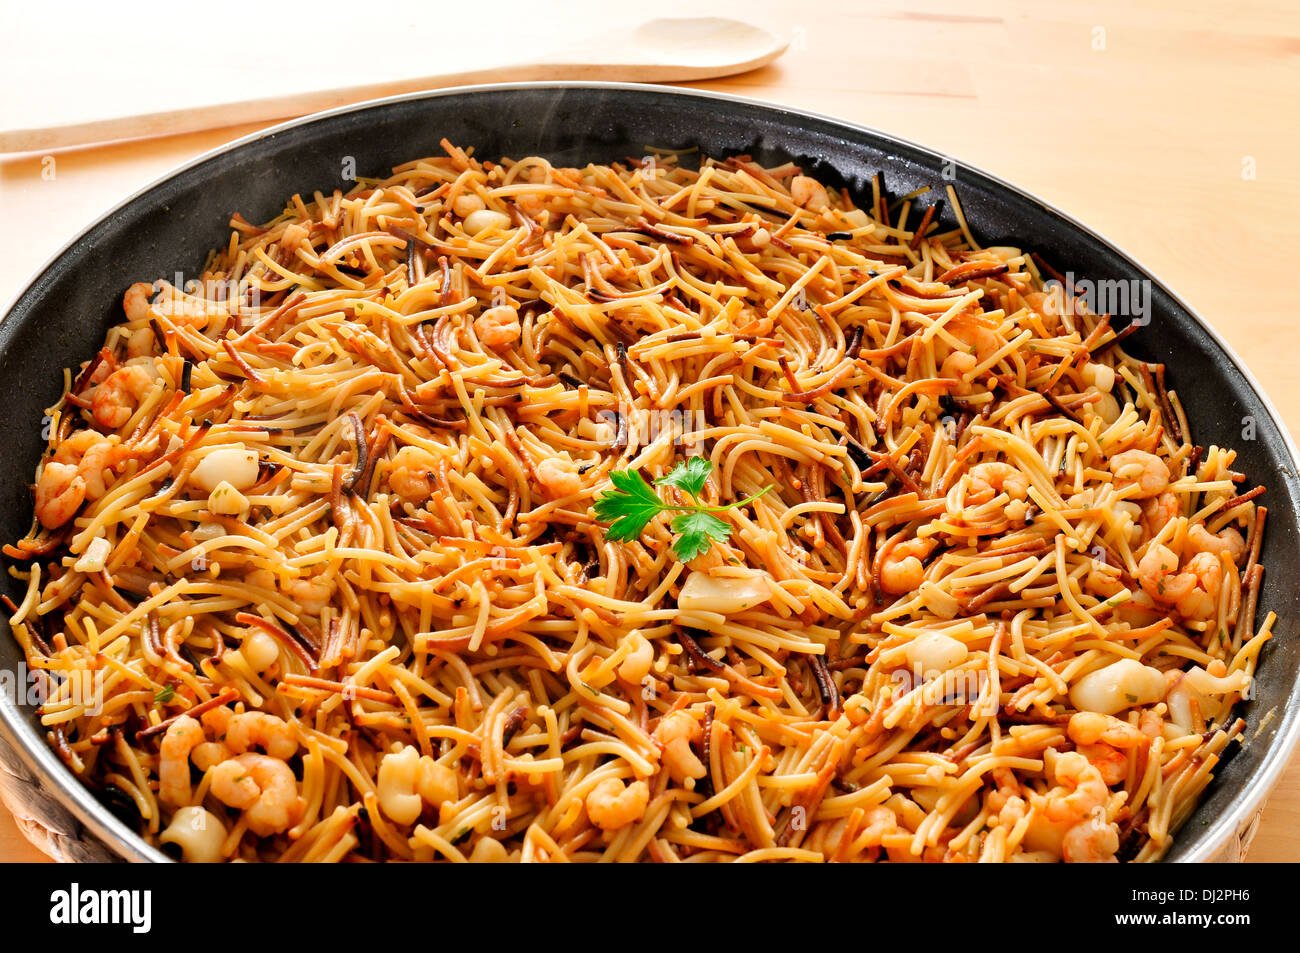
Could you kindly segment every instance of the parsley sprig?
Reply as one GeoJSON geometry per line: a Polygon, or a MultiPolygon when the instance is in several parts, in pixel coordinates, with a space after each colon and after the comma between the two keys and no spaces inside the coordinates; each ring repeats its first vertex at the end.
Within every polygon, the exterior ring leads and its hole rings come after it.
{"type": "Polygon", "coordinates": [[[611,471],[610,479],[615,489],[596,495],[594,509],[598,521],[608,526],[607,538],[618,543],[637,540],[650,520],[664,512],[676,512],[669,525],[677,537],[671,550],[681,561],[687,562],[709,551],[714,543],[727,541],[731,532],[730,524],[715,514],[747,505],[771,490],[771,485],[741,501],[719,506],[707,506],[700,501],[700,495],[713,466],[712,462],[702,457],[691,457],[674,466],[668,473],[654,481],[654,485],[672,487],[686,493],[694,501],[688,505],[666,504],[638,470],[611,471]]]}

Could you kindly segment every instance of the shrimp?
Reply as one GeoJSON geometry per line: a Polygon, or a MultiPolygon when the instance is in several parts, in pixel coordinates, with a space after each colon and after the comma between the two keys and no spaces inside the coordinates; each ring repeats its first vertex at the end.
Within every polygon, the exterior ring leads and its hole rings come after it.
{"type": "Polygon", "coordinates": [[[204,712],[200,717],[203,728],[207,736],[218,740],[210,741],[206,740],[196,745],[189,756],[197,768],[205,772],[216,765],[231,758],[235,754],[224,742],[227,730],[236,714],[228,707],[218,707],[204,712]]]}
{"type": "Polygon", "coordinates": [[[128,336],[126,344],[127,359],[131,359],[151,356],[155,352],[156,339],[153,329],[147,325],[136,329],[128,336]]]}
{"type": "Polygon", "coordinates": [[[1141,730],[1128,722],[1112,716],[1084,710],[1071,716],[1067,730],[1068,735],[1076,744],[1076,748],[1100,774],[1107,786],[1120,784],[1128,775],[1129,759],[1124,750],[1145,744],[1148,740],[1141,730]]]}
{"type": "Polygon", "coordinates": [[[333,586],[321,577],[308,577],[310,578],[294,580],[287,588],[286,592],[297,604],[301,614],[315,615],[321,612],[329,602],[333,594],[333,586]]]}
{"type": "Polygon", "coordinates": [[[1085,756],[1077,752],[1066,752],[1056,757],[1053,773],[1058,787],[1045,798],[1042,811],[1049,821],[1080,821],[1105,802],[1109,795],[1109,790],[1098,770],[1090,764],[1085,756]]]}
{"type": "Polygon", "coordinates": [[[1005,492],[1014,500],[1024,500],[1028,494],[1029,484],[1028,478],[1017,468],[1009,464],[1001,462],[986,462],[975,465],[969,472],[971,491],[967,499],[976,505],[990,501],[1000,492],[1005,492]]]}
{"type": "Polygon", "coordinates": [[[1028,814],[1028,808],[1024,799],[1016,794],[1006,799],[997,814],[997,826],[1009,829],[1013,828],[1028,814]]]}
{"type": "Polygon", "coordinates": [[[1147,740],[1152,740],[1163,735],[1164,721],[1160,714],[1151,709],[1144,709],[1139,716],[1138,728],[1147,740]]]}
{"type": "Polygon", "coordinates": [[[1154,538],[1171,520],[1180,515],[1181,511],[1181,505],[1175,494],[1166,491],[1144,500],[1141,505],[1141,527],[1147,538],[1154,538]]]}
{"type": "Polygon", "coordinates": [[[877,806],[866,813],[863,828],[858,838],[868,847],[880,846],[886,836],[892,834],[898,830],[897,816],[892,809],[882,806],[877,806]]]}
{"type": "Polygon", "coordinates": [[[1129,748],[1141,745],[1147,737],[1136,727],[1130,723],[1110,715],[1084,711],[1075,713],[1068,722],[1067,731],[1069,738],[1077,744],[1090,744],[1103,743],[1119,748],[1129,748]]]}
{"type": "Polygon", "coordinates": [[[1184,582],[1177,582],[1178,558],[1172,550],[1162,544],[1152,543],[1139,561],[1137,578],[1143,589],[1155,600],[1167,603],[1176,601],[1188,588],[1184,582]],[[1171,585],[1176,581],[1178,586],[1171,585]]]}
{"type": "Polygon", "coordinates": [[[522,332],[518,314],[515,308],[507,305],[501,305],[489,309],[476,318],[473,325],[475,334],[481,343],[490,348],[497,350],[512,346],[520,339],[522,332]]]}
{"type": "Polygon", "coordinates": [[[943,360],[938,373],[941,378],[955,379],[961,382],[952,391],[960,396],[968,394],[973,390],[970,381],[965,380],[965,376],[975,369],[978,363],[977,358],[966,351],[954,350],[943,360]]]}
{"type": "Polygon", "coordinates": [[[1075,743],[1079,752],[1095,768],[1107,785],[1118,784],[1128,776],[1128,756],[1123,750],[1147,744],[1148,739],[1139,728],[1112,715],[1101,715],[1094,711],[1077,711],[1070,719],[1066,732],[1075,743]]]}
{"type": "MultiPolygon", "coordinates": [[[[1064,303],[1064,298],[1059,289],[1050,293],[1038,291],[1029,293],[1023,296],[1024,303],[1044,317],[1055,318],[1059,319],[1062,314],[1064,303]]],[[[1049,326],[1055,327],[1055,323],[1049,326]]]]}
{"type": "Polygon", "coordinates": [[[166,317],[168,321],[179,327],[192,327],[200,330],[206,327],[213,318],[213,314],[209,313],[210,302],[204,298],[188,293],[165,281],[159,281],[158,286],[159,292],[153,302],[153,310],[166,317]]]}
{"type": "Polygon", "coordinates": [[[997,825],[1009,829],[1028,813],[1026,803],[1021,794],[1021,787],[1013,772],[1008,768],[996,768],[990,773],[997,785],[996,789],[987,796],[985,803],[990,813],[997,815],[997,825]]]}
{"type": "Polygon", "coordinates": [[[881,805],[868,810],[862,818],[861,827],[849,842],[844,839],[849,830],[849,817],[841,817],[829,824],[819,824],[813,830],[805,846],[820,852],[829,860],[853,860],[864,850],[880,847],[884,839],[898,830],[897,815],[889,808],[881,805]]]}
{"type": "Polygon", "coordinates": [[[1222,564],[1219,556],[1206,552],[1196,553],[1179,572],[1179,558],[1165,545],[1152,543],[1138,563],[1138,581],[1150,597],[1158,603],[1175,606],[1180,614],[1191,620],[1207,620],[1213,616],[1217,608],[1222,581],[1222,564]]]}
{"type": "Polygon", "coordinates": [[[619,677],[632,684],[641,684],[649,674],[653,665],[655,654],[654,646],[638,630],[634,630],[625,637],[625,642],[631,646],[631,650],[620,664],[617,670],[619,677]]]}
{"type": "Polygon", "coordinates": [[[154,285],[143,282],[137,282],[128,287],[123,297],[123,309],[127,320],[134,323],[149,321],[150,302],[155,290],[154,285]]]}
{"type": "Polygon", "coordinates": [[[1110,468],[1120,489],[1136,484],[1138,492],[1132,495],[1139,499],[1157,496],[1168,488],[1170,480],[1170,471],[1164,460],[1154,454],[1139,450],[1128,450],[1117,454],[1110,459],[1110,468]]]}
{"type": "Polygon", "coordinates": [[[1119,574],[1120,569],[1099,563],[1095,560],[1084,580],[1085,589],[1098,595],[1103,599],[1109,598],[1122,591],[1125,587],[1119,574]]]}
{"type": "Polygon", "coordinates": [[[79,476],[85,481],[87,499],[96,499],[104,495],[107,489],[103,475],[106,470],[115,470],[119,462],[118,457],[120,447],[116,437],[107,438],[91,429],[76,432],[60,444],[52,458],[56,463],[76,465],[79,476]]]}
{"type": "Polygon", "coordinates": [[[977,362],[981,363],[987,360],[1004,344],[994,332],[982,324],[963,323],[949,325],[953,336],[963,345],[966,353],[976,358],[977,362]]]}
{"type": "Polygon", "coordinates": [[[268,754],[282,760],[289,758],[296,752],[298,745],[291,726],[279,717],[263,712],[234,713],[229,707],[218,707],[203,713],[201,720],[206,734],[216,740],[203,742],[195,746],[191,754],[194,764],[204,770],[245,752],[254,746],[261,747],[268,754]]]}
{"type": "Polygon", "coordinates": [[[1211,553],[1204,552],[1195,554],[1186,564],[1180,576],[1191,578],[1194,582],[1189,592],[1177,601],[1176,606],[1181,614],[1190,619],[1203,621],[1212,618],[1217,610],[1223,575],[1223,567],[1220,557],[1211,553]]]}
{"type": "Polygon", "coordinates": [[[931,541],[913,538],[899,543],[892,548],[882,560],[880,575],[882,588],[886,593],[897,595],[914,591],[920,586],[924,577],[924,567],[921,560],[928,556],[935,544],[931,541]]]}
{"type": "Polygon", "coordinates": [[[695,719],[685,712],[678,710],[664,716],[652,735],[662,749],[662,762],[677,783],[684,783],[686,778],[702,778],[708,771],[690,746],[701,736],[701,729],[695,719]]]}
{"type": "Polygon", "coordinates": [[[244,753],[219,764],[212,770],[210,792],[221,802],[234,809],[243,810],[248,829],[260,838],[284,832],[300,819],[304,806],[293,771],[284,761],[262,754],[244,753]]]}
{"type": "Polygon", "coordinates": [[[814,179],[803,175],[797,175],[792,179],[790,187],[791,197],[796,206],[819,212],[829,207],[829,199],[827,191],[823,185],[814,179]]]}
{"type": "Polygon", "coordinates": [[[405,502],[419,504],[429,499],[435,490],[434,471],[438,462],[433,454],[422,448],[408,445],[401,448],[393,458],[388,474],[388,482],[391,489],[405,502]]]}
{"type": "Polygon", "coordinates": [[[201,716],[202,724],[208,733],[220,739],[224,737],[235,714],[233,710],[227,707],[217,707],[204,712],[201,716]]]}
{"type": "Polygon", "coordinates": [[[92,402],[92,413],[97,423],[108,429],[116,430],[128,422],[143,399],[156,386],[153,378],[142,365],[128,364],[115,371],[95,390],[92,402]]]}
{"type": "Polygon", "coordinates": [[[558,497],[567,496],[581,492],[583,484],[579,474],[577,465],[565,457],[559,456],[551,456],[541,461],[535,468],[538,480],[553,494],[558,497]]]}
{"type": "Polygon", "coordinates": [[[607,778],[598,783],[586,796],[585,803],[587,814],[593,824],[605,831],[616,830],[642,819],[649,800],[649,788],[645,781],[635,781],[626,786],[617,778],[607,778]]]}
{"type": "Polygon", "coordinates": [[[463,219],[477,211],[484,209],[486,206],[482,198],[473,192],[464,192],[455,199],[452,205],[453,212],[459,217],[463,219]]]}
{"type": "Polygon", "coordinates": [[[290,758],[297,751],[298,743],[292,726],[277,716],[262,712],[248,712],[232,716],[226,731],[224,742],[231,751],[238,754],[248,751],[253,746],[261,747],[271,757],[283,760],[290,758]]]}
{"type": "Polygon", "coordinates": [[[1239,563],[1246,552],[1246,544],[1240,533],[1233,527],[1226,527],[1216,535],[1209,532],[1203,525],[1198,523],[1191,526],[1188,533],[1187,544],[1193,553],[1209,553],[1217,556],[1226,553],[1234,563],[1239,563]]]}
{"type": "Polygon", "coordinates": [[[55,462],[51,460],[44,465],[35,488],[35,514],[46,529],[54,529],[69,522],[86,498],[86,482],[74,465],[55,462]]]}
{"type": "Polygon", "coordinates": [[[1088,818],[1070,827],[1062,837],[1061,848],[1063,860],[1068,863],[1093,863],[1116,862],[1115,855],[1119,847],[1119,837],[1115,825],[1106,822],[1104,811],[1097,811],[1088,818]]]}
{"type": "Polygon", "coordinates": [[[174,807],[188,804],[191,799],[190,770],[189,760],[191,751],[206,739],[199,721],[187,715],[181,715],[173,722],[164,735],[161,744],[158,770],[159,778],[159,798],[166,804],[174,807]]]}
{"type": "Polygon", "coordinates": [[[1120,784],[1127,778],[1129,769],[1129,759],[1126,753],[1107,744],[1077,744],[1076,751],[1087,759],[1090,765],[1096,769],[1107,786],[1120,784]]]}
{"type": "Polygon", "coordinates": [[[225,744],[219,741],[205,741],[196,745],[191,753],[191,759],[196,767],[205,772],[214,766],[230,759],[234,754],[225,744]]]}

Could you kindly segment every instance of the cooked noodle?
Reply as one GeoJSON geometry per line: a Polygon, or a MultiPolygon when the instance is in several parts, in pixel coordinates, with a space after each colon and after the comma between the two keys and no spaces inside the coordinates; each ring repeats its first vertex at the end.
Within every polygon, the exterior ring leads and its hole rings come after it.
{"type": "Polygon", "coordinates": [[[211,258],[197,287],[133,286],[99,356],[67,383],[37,487],[38,525],[7,552],[28,589],[11,620],[32,668],[50,673],[42,720],[68,766],[135,820],[144,837],[195,860],[1157,860],[1244,724],[1234,716],[1275,618],[1255,624],[1264,510],[1242,491],[1232,449],[1196,446],[1162,368],[1127,355],[1111,322],[1044,280],[1044,264],[1016,247],[977,248],[965,227],[944,231],[918,193],[891,200],[877,179],[865,210],[787,165],[765,169],[743,156],[689,170],[670,158],[567,170],[536,157],[492,164],[445,143],[447,156],[405,163],[388,179],[292,201],[264,228],[234,216],[230,244],[211,258]],[[665,512],[631,542],[613,542],[592,508],[618,470],[660,477],[693,455],[712,462],[702,499],[723,510],[727,538],[683,565],[665,512]]]}

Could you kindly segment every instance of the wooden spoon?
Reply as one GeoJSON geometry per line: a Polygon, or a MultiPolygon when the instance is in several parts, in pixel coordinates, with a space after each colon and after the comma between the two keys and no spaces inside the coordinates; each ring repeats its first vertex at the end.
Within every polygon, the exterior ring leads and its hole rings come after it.
{"type": "Polygon", "coordinates": [[[651,20],[633,28],[617,30],[586,39],[529,62],[323,90],[302,91],[237,102],[218,103],[133,115],[116,115],[39,127],[0,130],[0,153],[45,150],[89,143],[184,133],[223,126],[287,118],[394,94],[474,83],[555,80],[654,82],[694,81],[745,72],[771,62],[785,51],[788,43],[752,24],[727,18],[672,18],[651,20]]]}

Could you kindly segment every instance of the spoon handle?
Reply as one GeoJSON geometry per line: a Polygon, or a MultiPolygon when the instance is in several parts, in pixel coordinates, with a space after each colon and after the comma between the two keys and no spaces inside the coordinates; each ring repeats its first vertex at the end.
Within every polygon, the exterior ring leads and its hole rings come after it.
{"type": "Polygon", "coordinates": [[[786,44],[744,22],[717,20],[662,20],[588,39],[533,62],[325,89],[296,91],[259,98],[21,128],[0,129],[0,153],[40,151],[94,143],[179,134],[227,126],[284,119],[382,97],[476,83],[567,80],[657,83],[698,81],[747,71],[769,63],[784,51],[786,44]],[[664,25],[681,30],[706,21],[712,27],[700,42],[662,43],[664,25]]]}

